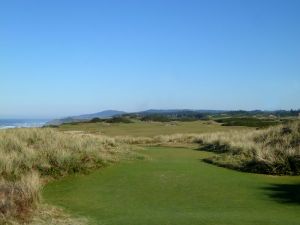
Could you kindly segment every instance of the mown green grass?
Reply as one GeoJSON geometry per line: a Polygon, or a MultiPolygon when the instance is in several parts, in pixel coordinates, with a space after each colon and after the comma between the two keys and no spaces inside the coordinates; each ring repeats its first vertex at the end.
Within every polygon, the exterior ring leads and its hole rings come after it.
{"type": "Polygon", "coordinates": [[[199,225],[280,225],[284,224],[293,225],[298,225],[300,220],[300,177],[281,177],[242,173],[218,167],[202,162],[201,159],[213,154],[189,149],[156,147],[158,148],[148,148],[146,152],[152,159],[144,161],[136,161],[119,164],[95,172],[87,176],[82,175],[72,176],[62,180],[51,183],[44,188],[43,196],[47,202],[64,207],[73,214],[88,217],[97,224],[114,225],[199,225]]]}
{"type": "Polygon", "coordinates": [[[68,124],[64,124],[57,128],[61,131],[81,131],[95,133],[99,133],[110,136],[146,136],[150,137],[158,135],[167,135],[179,133],[183,134],[188,133],[202,133],[222,131],[232,130],[251,129],[243,127],[227,127],[217,123],[210,121],[211,122],[205,121],[181,122],[165,122],[167,123],[159,122],[146,122],[136,121],[133,123],[114,123],[112,124],[100,122],[101,123],[86,123],[68,124]]]}

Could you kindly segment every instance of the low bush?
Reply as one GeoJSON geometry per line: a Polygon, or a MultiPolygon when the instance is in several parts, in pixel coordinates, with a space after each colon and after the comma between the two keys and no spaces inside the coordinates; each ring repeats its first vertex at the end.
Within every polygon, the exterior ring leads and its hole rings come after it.
{"type": "Polygon", "coordinates": [[[131,123],[133,122],[129,119],[125,117],[114,117],[110,119],[108,119],[104,122],[111,123],[131,123]]]}
{"type": "Polygon", "coordinates": [[[161,122],[168,122],[172,121],[172,119],[166,116],[158,114],[157,115],[155,114],[151,115],[148,115],[141,118],[141,121],[146,121],[161,122]]]}
{"type": "Polygon", "coordinates": [[[221,123],[222,123],[223,126],[242,126],[253,127],[262,128],[271,126],[278,125],[280,122],[276,120],[267,118],[246,117],[231,117],[229,118],[215,119],[216,122],[221,123]]]}
{"type": "Polygon", "coordinates": [[[112,123],[132,123],[132,122],[129,118],[125,117],[121,117],[122,116],[118,117],[115,117],[107,119],[94,118],[87,122],[90,123],[97,123],[101,122],[112,123]]]}

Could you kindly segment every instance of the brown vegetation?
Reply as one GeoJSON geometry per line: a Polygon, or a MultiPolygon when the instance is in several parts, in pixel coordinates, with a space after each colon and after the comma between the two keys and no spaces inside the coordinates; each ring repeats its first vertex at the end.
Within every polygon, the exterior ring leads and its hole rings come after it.
{"type": "Polygon", "coordinates": [[[300,174],[300,122],[296,121],[284,125],[274,126],[264,130],[245,130],[209,133],[203,134],[181,134],[157,136],[152,138],[123,137],[119,140],[125,143],[148,145],[163,145],[184,146],[188,144],[197,144],[200,150],[210,151],[216,153],[213,157],[204,160],[217,165],[248,172],[283,175],[296,175],[300,174]]]}
{"type": "MultiPolygon", "coordinates": [[[[34,224],[43,224],[45,219],[52,217],[45,210],[56,213],[56,217],[61,219],[48,221],[49,224],[63,224],[63,221],[69,221],[73,219],[65,215],[59,210],[52,207],[46,207],[40,204],[40,188],[45,181],[70,174],[89,171],[117,161],[133,155],[132,147],[137,145],[192,146],[204,151],[209,151],[217,153],[204,161],[217,165],[248,172],[282,175],[300,175],[300,122],[296,121],[288,124],[276,126],[263,130],[245,130],[209,133],[203,134],[186,134],[164,135],[152,137],[137,137],[125,136],[112,138],[104,136],[80,133],[64,133],[47,128],[29,129],[14,129],[0,131],[0,224],[16,224],[30,221],[34,224]]],[[[68,224],[84,224],[83,220],[78,219],[68,224]]]]}
{"type": "Polygon", "coordinates": [[[0,223],[6,223],[10,220],[17,219],[20,223],[29,219],[32,211],[37,207],[40,199],[39,195],[42,182],[48,179],[63,176],[74,173],[90,171],[92,169],[98,168],[126,157],[132,152],[130,146],[118,143],[115,139],[107,137],[78,134],[66,134],[50,129],[9,129],[0,132],[0,172],[1,176],[0,187],[0,223]]]}

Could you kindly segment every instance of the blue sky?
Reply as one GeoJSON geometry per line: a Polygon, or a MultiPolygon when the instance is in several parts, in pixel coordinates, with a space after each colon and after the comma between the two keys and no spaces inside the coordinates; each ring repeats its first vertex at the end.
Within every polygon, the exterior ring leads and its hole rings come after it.
{"type": "Polygon", "coordinates": [[[300,108],[300,1],[252,0],[200,0],[196,1],[186,0],[142,0],[136,1],[122,0],[98,1],[82,0],[20,1],[10,0],[0,2],[0,118],[50,118],[96,112],[107,109],[135,111],[153,108],[232,109],[281,109],[300,108]]]}

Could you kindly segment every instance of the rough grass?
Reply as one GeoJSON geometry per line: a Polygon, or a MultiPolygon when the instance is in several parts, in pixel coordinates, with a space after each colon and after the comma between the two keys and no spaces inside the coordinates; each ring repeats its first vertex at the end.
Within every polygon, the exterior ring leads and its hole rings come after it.
{"type": "Polygon", "coordinates": [[[106,123],[102,122],[96,123],[78,123],[73,125],[69,124],[64,124],[56,128],[61,131],[82,131],[87,133],[100,134],[114,137],[117,136],[145,137],[154,137],[159,135],[163,135],[184,134],[196,133],[200,134],[203,133],[223,131],[236,130],[251,130],[254,128],[244,127],[222,126],[222,125],[213,121],[202,121],[184,122],[176,121],[170,122],[134,121],[134,119],[132,123],[106,123]]]}
{"type": "MultiPolygon", "coordinates": [[[[199,150],[204,150],[218,153],[205,159],[206,162],[230,168],[254,173],[300,175],[300,121],[291,123],[270,128],[265,130],[242,129],[238,128],[230,129],[214,124],[182,123],[176,124],[150,123],[150,130],[145,129],[144,133],[140,132],[145,123],[136,123],[113,126],[114,135],[123,134],[128,130],[128,134],[137,134],[136,137],[131,136],[113,137],[72,132],[65,133],[52,129],[13,129],[0,131],[0,224],[14,224],[38,221],[44,221],[41,215],[45,215],[45,218],[51,218],[50,214],[42,210],[39,197],[40,189],[46,180],[81,172],[87,172],[93,169],[98,168],[117,161],[126,157],[132,153],[132,145],[151,145],[180,146],[195,145],[200,146],[199,150]],[[197,134],[187,134],[188,130],[201,132],[197,134]],[[173,135],[156,135],[160,129],[162,134],[168,133],[173,135]],[[186,134],[175,134],[175,131],[184,131],[186,134]],[[145,133],[149,137],[137,137],[145,133]],[[118,127],[122,130],[117,132],[118,127]]],[[[65,215],[61,215],[57,221],[49,220],[49,224],[61,224],[65,221],[73,219],[65,215]]],[[[67,224],[81,224],[81,219],[73,222],[67,222],[67,224]]],[[[60,211],[51,210],[54,212],[59,214],[60,211]]]]}
{"type": "Polygon", "coordinates": [[[200,145],[199,150],[204,150],[219,153],[211,157],[204,160],[210,163],[222,166],[249,172],[269,174],[286,175],[300,175],[300,122],[296,121],[283,125],[276,126],[263,130],[233,130],[225,132],[220,132],[201,134],[186,134],[164,135],[156,136],[152,138],[146,137],[142,138],[134,137],[123,137],[119,139],[125,143],[172,146],[183,146],[189,144],[196,144],[200,145]]]}
{"type": "Polygon", "coordinates": [[[40,200],[39,193],[43,182],[49,178],[55,178],[79,172],[87,172],[91,170],[119,160],[128,156],[132,151],[128,145],[119,143],[113,138],[98,136],[75,134],[66,134],[50,129],[9,129],[0,132],[0,173],[1,177],[0,184],[0,224],[8,223],[8,221],[27,222],[33,212],[39,204],[40,200]]]}
{"type": "Polygon", "coordinates": [[[208,134],[198,138],[195,141],[202,144],[202,149],[219,153],[213,157],[207,159],[205,161],[218,165],[249,172],[282,175],[300,175],[300,122],[289,123],[289,124],[272,127],[268,129],[260,131],[242,132],[234,132],[222,133],[208,134]]]}

